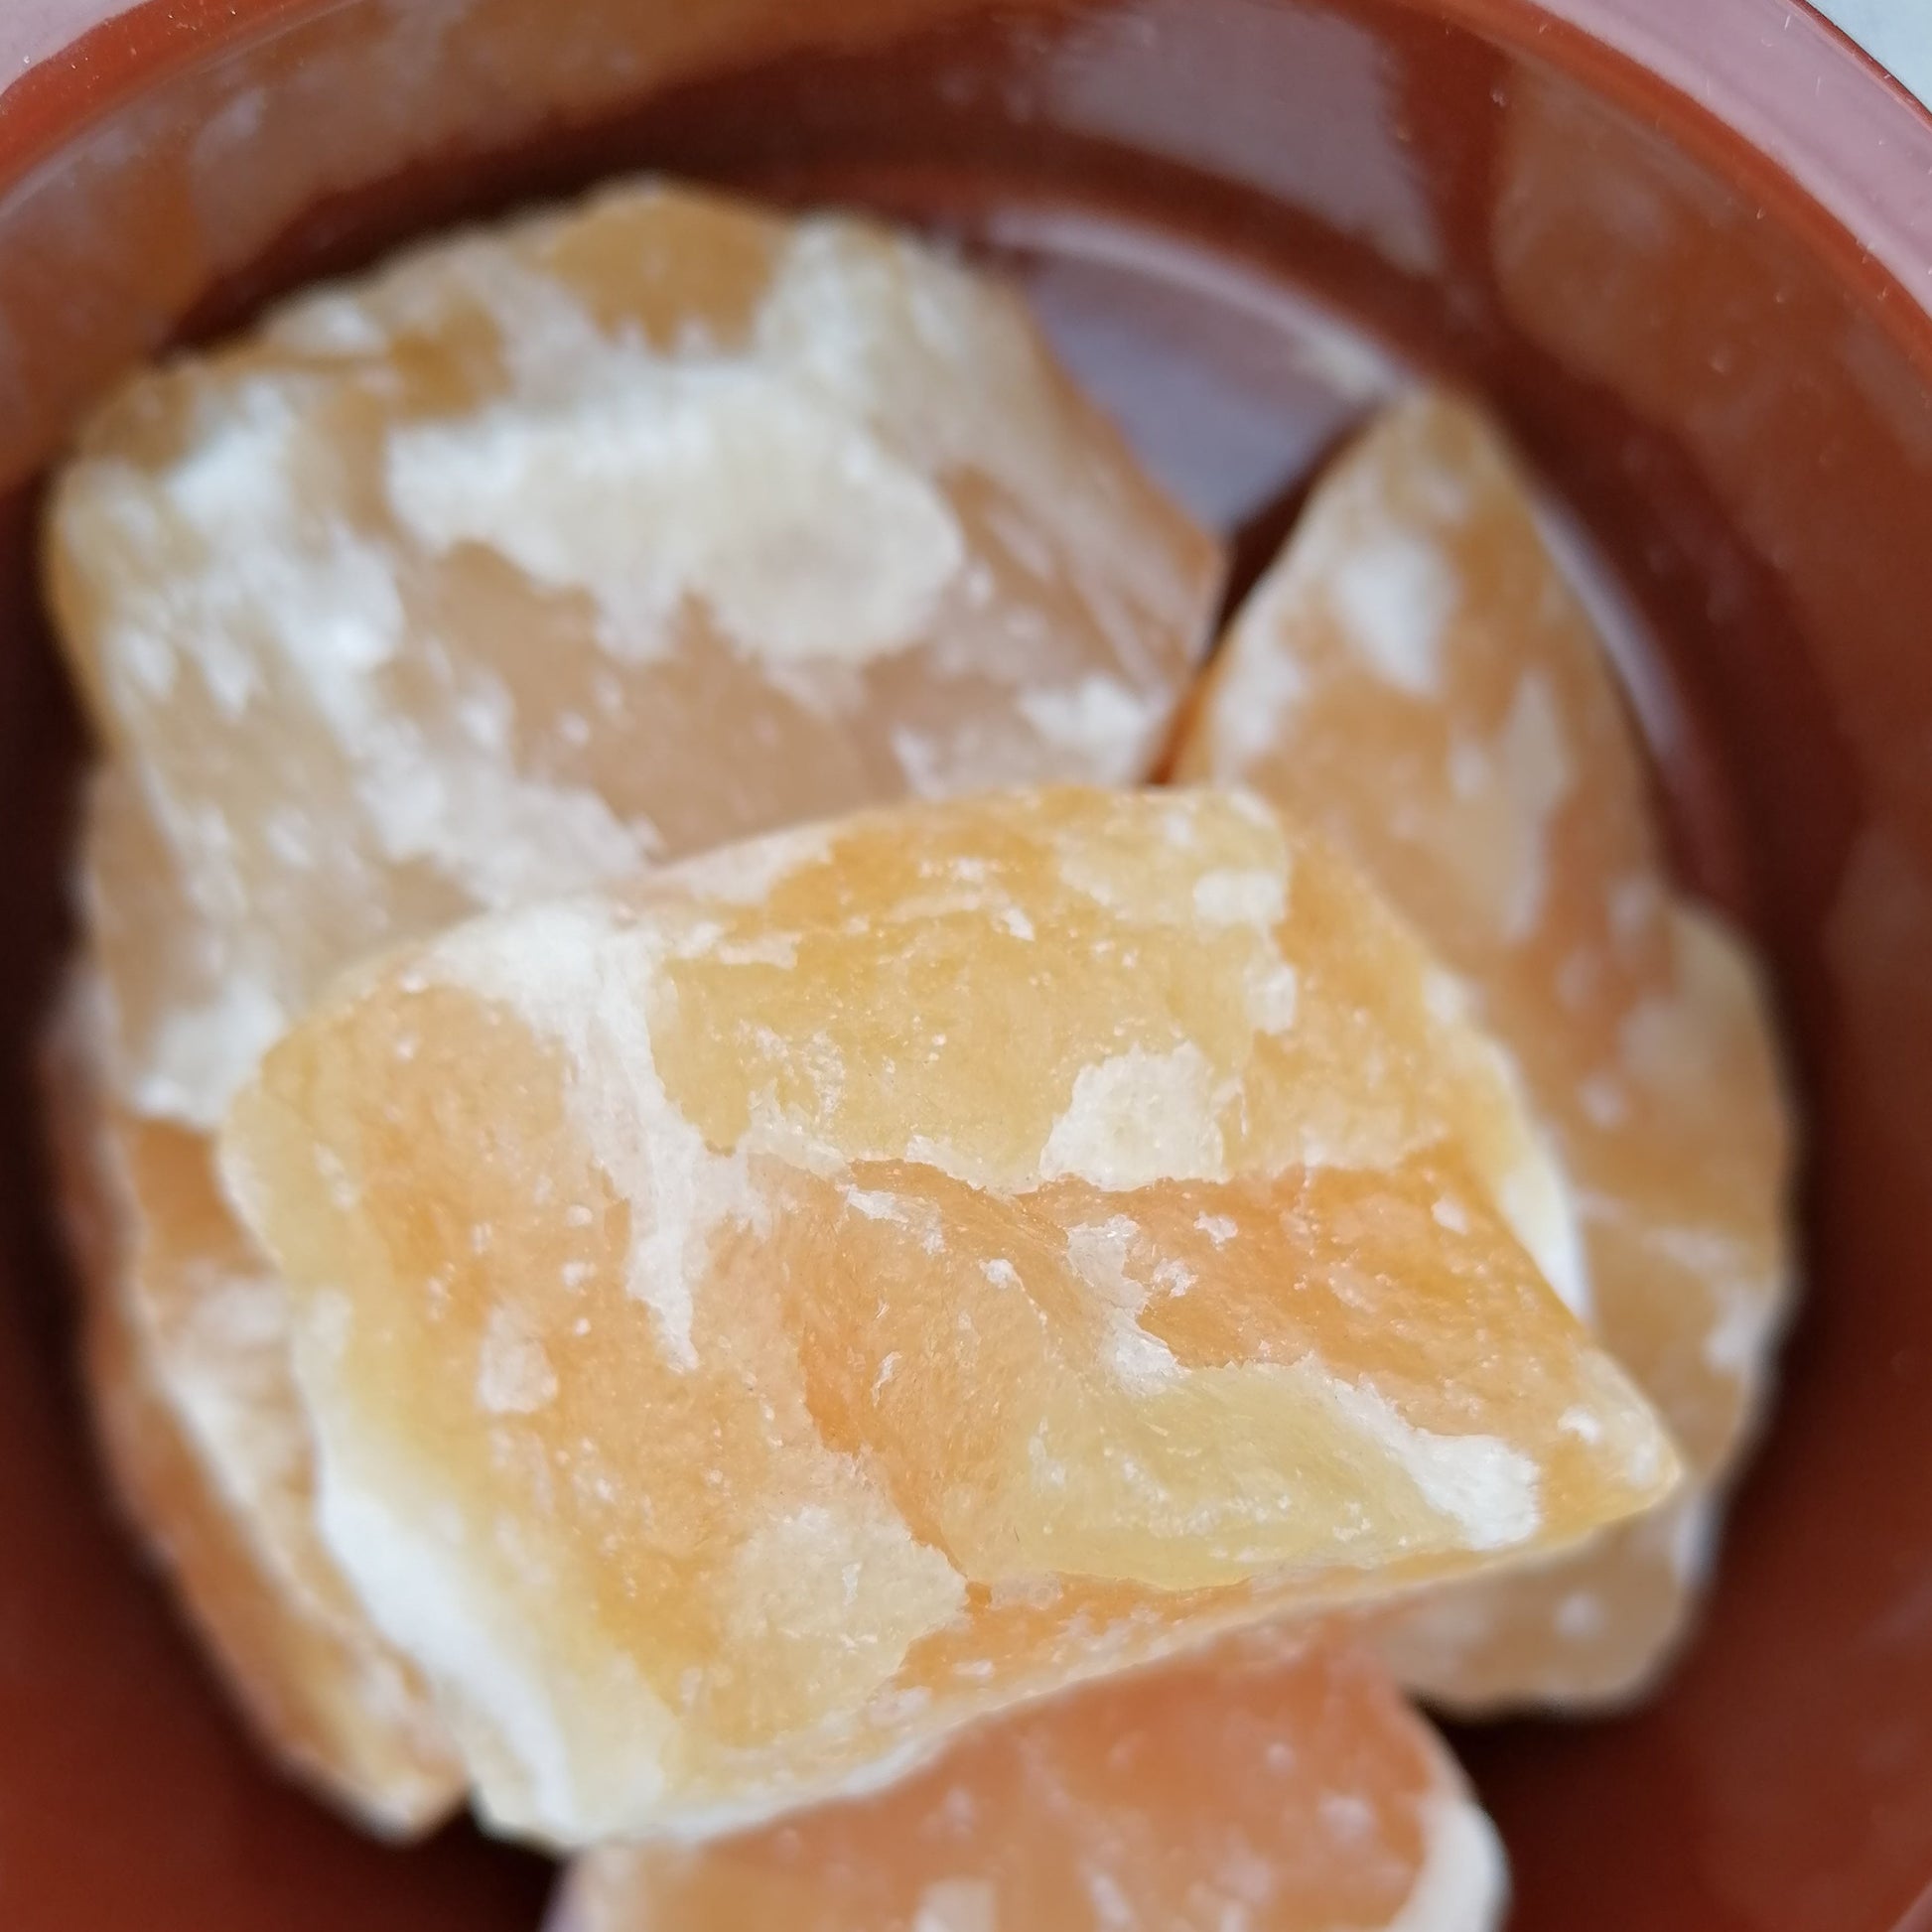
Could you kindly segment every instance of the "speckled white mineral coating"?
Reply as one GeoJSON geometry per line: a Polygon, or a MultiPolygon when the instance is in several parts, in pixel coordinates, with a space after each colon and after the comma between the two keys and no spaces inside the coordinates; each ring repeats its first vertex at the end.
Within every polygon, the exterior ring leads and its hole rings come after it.
{"type": "MultiPolygon", "coordinates": [[[[347,960],[481,909],[624,876],[644,863],[880,798],[1046,779],[1137,781],[1157,757],[1211,621],[1218,550],[1147,482],[1115,433],[1061,376],[1015,296],[907,238],[850,217],[778,218],[715,195],[649,184],[606,191],[579,208],[432,243],[361,282],[298,298],[246,342],[139,376],[92,421],[58,485],[49,521],[49,579],[65,644],[124,775],[96,847],[139,836],[177,877],[178,933],[105,954],[125,1095],[145,1111],[207,1128],[268,1041],[347,960]]],[[[103,853],[97,890],[126,892],[103,853]]]]}
{"type": "MultiPolygon", "coordinates": [[[[608,191],[581,207],[432,243],[362,281],[298,297],[244,341],[136,376],[84,431],[50,509],[47,573],[64,642],[110,758],[93,777],[84,846],[85,920],[100,972],[84,1058],[101,1118],[169,1158],[133,1164],[131,1227],[96,1283],[113,1321],[167,1344],[102,1351],[100,1405],[153,1426],[122,1431],[124,1487],[273,1745],[363,1815],[420,1825],[432,1814],[420,1768],[391,1786],[342,1730],[335,1638],[388,1656],[316,1537],[308,1427],[275,1335],[280,1287],[224,1211],[204,1135],[265,1047],[342,967],[476,911],[614,878],[737,835],[877,800],[1013,778],[1142,778],[1203,643],[1219,581],[1218,548],[1147,483],[1111,427],[1063,380],[1014,295],[908,239],[854,219],[785,220],[719,197],[647,184],[608,191]]],[[[479,1399],[509,1416],[541,1403],[547,1368],[532,1338],[499,1326],[478,1372],[479,1399]]],[[[676,1269],[655,1290],[676,1329],[676,1269]]]]}
{"type": "MultiPolygon", "coordinates": [[[[1454,970],[1469,1010],[1502,1043],[1577,1194],[1582,1246],[1547,1271],[1658,1405],[1712,1497],[1724,1486],[1759,1413],[1790,1291],[1789,1125],[1765,1000],[1749,955],[1725,924],[1675,896],[1651,809],[1649,782],[1600,636],[1545,536],[1546,521],[1494,430],[1460,401],[1427,395],[1390,408],[1323,478],[1288,545],[1237,616],[1175,760],[1182,780],[1242,781],[1320,824],[1357,858],[1454,970]]],[[[1575,1561],[1472,1586],[1400,1619],[1387,1640],[1408,1681],[1454,1707],[1616,1701],[1647,1686],[1685,1627],[1700,1580],[1669,1561],[1670,1538],[1642,1525],[1616,1532],[1575,1561]]]]}
{"type": "Polygon", "coordinates": [[[1369,1658],[1314,1650],[1261,1665],[1225,1655],[1088,1689],[975,1731],[927,1768],[875,1798],[846,1802],[733,1841],[593,1851],[574,1866],[555,1899],[545,1932],[741,1932],[754,1924],[800,1932],[1491,1932],[1501,1921],[1508,1883],[1498,1840],[1446,1751],[1369,1658]]]}
{"type": "Polygon", "coordinates": [[[319,1438],[323,1532],[382,1628],[432,1683],[490,1818],[563,1846],[662,1829],[718,1831],[881,1779],[981,1715],[1254,1622],[1553,1547],[1667,1494],[1675,1457],[1647,1411],[1552,1291],[1530,1252],[1567,1200],[1494,1048],[1468,1027],[1416,940],[1328,847],[1243,796],[1056,789],[888,810],[691,861],[632,888],[481,919],[352,978],[272,1050],[223,1136],[229,1183],[291,1285],[297,1371],[319,1438]],[[1288,971],[1294,1002],[1253,998],[1288,971]]]}
{"type": "Polygon", "coordinates": [[[373,1626],[323,1545],[314,1520],[310,1430],[291,1386],[287,1299],[265,1258],[229,1219],[203,1139],[112,1106],[92,1059],[100,1037],[91,976],[74,978],[51,1046],[49,1076],[61,1196],[82,1295],[83,1359],[105,1465],[120,1504],[175,1584],[256,1736],[298,1777],[382,1836],[409,1837],[432,1826],[459,1803],[464,1781],[419,1678],[373,1626]]]}

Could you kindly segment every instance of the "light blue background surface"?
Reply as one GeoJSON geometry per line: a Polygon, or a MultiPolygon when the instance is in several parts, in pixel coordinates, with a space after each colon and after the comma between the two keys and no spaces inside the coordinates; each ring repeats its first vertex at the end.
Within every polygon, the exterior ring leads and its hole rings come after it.
{"type": "Polygon", "coordinates": [[[1922,98],[1932,103],[1932,0],[1814,0],[1820,10],[1833,19],[1892,70],[1894,74],[1922,98]]]}

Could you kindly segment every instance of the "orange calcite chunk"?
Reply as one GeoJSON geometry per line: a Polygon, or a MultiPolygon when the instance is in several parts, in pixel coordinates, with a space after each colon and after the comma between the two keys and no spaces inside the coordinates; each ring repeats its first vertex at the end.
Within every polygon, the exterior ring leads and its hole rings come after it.
{"type": "Polygon", "coordinates": [[[1703,1482],[1666,1519],[1634,1525],[1546,1571],[1462,1587],[1399,1620],[1388,1641],[1409,1682],[1455,1706],[1620,1698],[1644,1686],[1681,1631],[1706,1566],[1714,1497],[1759,1411],[1792,1275],[1786,1199],[1790,1134],[1766,1008],[1749,956],[1719,920],[1673,895],[1651,811],[1644,767],[1598,635],[1542,535],[1529,491],[1495,433],[1460,402],[1431,396],[1393,408],[1324,478],[1283,556],[1240,612],[1177,758],[1179,779],[1246,783],[1318,824],[1355,856],[1464,981],[1477,1017],[1510,1051],[1575,1187],[1585,1233],[1591,1317],[1605,1343],[1655,1402],[1703,1482]]]}
{"type": "Polygon", "coordinates": [[[572,1867],[547,1932],[1485,1932],[1500,1922],[1506,1889],[1500,1847],[1449,1754],[1367,1655],[1312,1650],[1275,1664],[1216,1658],[1096,1686],[973,1733],[931,1767],[879,1795],[828,1806],[749,1836],[692,1847],[672,1843],[595,1851],[572,1867]]]}
{"type": "Polygon", "coordinates": [[[107,1102],[91,1066],[87,1010],[97,990],[83,976],[71,991],[49,1068],[62,1191],[83,1295],[84,1362],[104,1456],[123,1507],[173,1578],[250,1725],[283,1761],[373,1830],[402,1835],[429,1827],[461,1801],[464,1778],[416,1673],[372,1627],[316,1534],[309,1435],[290,1378],[285,1295],[259,1251],[234,1223],[217,1188],[207,1140],[170,1124],[145,1121],[107,1102]]]}
{"type": "Polygon", "coordinates": [[[405,1670],[392,1656],[358,1718],[343,1705],[360,1678],[327,1663],[316,1629],[378,1661],[386,1650],[315,1536],[305,1424],[275,1325],[278,1284],[219,1199],[205,1139],[260,1050],[342,966],[484,907],[579,886],[747,832],[878,799],[1011,779],[1141,777],[1204,640],[1220,576],[1217,548],[1144,480],[1113,431],[1062,378],[1013,297],[903,238],[850,219],[791,223],[711,195],[633,187],[570,211],[430,245],[363,282],[299,298],[242,343],[139,376],[95,419],[54,492],[47,569],[64,641],[110,757],[91,793],[83,853],[88,932],[103,991],[88,1007],[87,1071],[118,1134],[169,1156],[113,1160],[131,1228],[101,1269],[102,1321],[144,1336],[96,1391],[106,1427],[138,1397],[154,1427],[117,1435],[122,1487],[170,1557],[205,1633],[285,1754],[370,1819],[426,1824],[435,1811],[410,1757],[430,1721],[376,1691],[405,1670]],[[243,1651],[229,1607],[191,1555],[209,1541],[197,1496],[219,1504],[236,1562],[255,1567],[257,1622],[282,1600],[289,1628],[243,1651]],[[343,1728],[400,1724],[409,1741],[390,1774],[343,1728]]]}
{"type": "Polygon", "coordinates": [[[226,1179],[289,1282],[297,1369],[318,1437],[322,1534],[379,1624],[428,1679],[493,1822],[556,1843],[743,1824],[903,1769],[973,1717],[1282,1612],[1366,1595],[1560,1544],[1666,1495],[1676,1458],[1647,1409],[1544,1280],[1572,1261],[1566,1198],[1495,1050],[1464,1023],[1439,969],[1346,862],[1249,797],[1058,789],[890,810],[721,851],[634,886],[477,921],[354,977],[280,1041],[236,1101],[222,1141],[226,1179]]]}
{"type": "Polygon", "coordinates": [[[1146,481],[1119,436],[1062,376],[1016,296],[897,232],[842,216],[788,220],[713,194],[645,184],[605,192],[579,207],[430,243],[363,281],[299,297],[241,343],[138,376],[90,422],[50,505],[46,567],[61,634],[102,738],[125,764],[197,921],[192,945],[107,948],[122,1082],[140,1110],[209,1128],[259,1053],[344,963],[481,909],[628,875],[644,863],[883,799],[1042,780],[1138,781],[1162,745],[1210,623],[1221,570],[1217,547],[1146,481]]]}

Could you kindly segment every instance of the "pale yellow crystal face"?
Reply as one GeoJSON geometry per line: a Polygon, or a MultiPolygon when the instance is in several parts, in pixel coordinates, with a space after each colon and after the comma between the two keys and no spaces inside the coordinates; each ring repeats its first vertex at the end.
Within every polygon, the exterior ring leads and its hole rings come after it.
{"type": "Polygon", "coordinates": [[[1499,1846],[1447,1752],[1367,1655],[1313,1651],[1274,1665],[1231,1659],[1181,1665],[1089,1688],[975,1732],[933,1765],[878,1796],[834,1804],[748,1836],[688,1848],[671,1844],[594,1851],[572,1867],[547,1932],[1118,1932],[1130,1926],[1180,1932],[1486,1932],[1500,1921],[1506,1887],[1499,1846]]]}
{"type": "Polygon", "coordinates": [[[1431,960],[1345,863],[1248,798],[1069,788],[887,811],[716,853],[636,887],[481,920],[358,976],[289,1034],[237,1101],[223,1141],[228,1183],[290,1282],[298,1372],[319,1435],[323,1533],[382,1628],[429,1677],[495,1821],[558,1842],[748,1821],[902,1767],[976,1714],[1194,1642],[1215,1629],[1555,1546],[1665,1495],[1676,1459],[1644,1406],[1548,1286],[1527,1251],[1567,1255],[1566,1199],[1492,1048],[1459,1019],[1431,960]]]}
{"type": "Polygon", "coordinates": [[[1045,779],[1138,781],[1158,750],[1212,621],[1218,550],[1145,480],[1116,433],[1061,376],[1016,297],[902,236],[851,218],[785,220],[716,196],[649,185],[609,191],[580,207],[430,244],[362,282],[299,298],[240,344],[136,377],[89,425],[54,492],[47,569],[61,634],[102,736],[126,767],[199,926],[193,945],[109,957],[129,1097],[145,1111],[208,1127],[259,1052],[343,963],[481,909],[627,875],[643,863],[886,798],[1045,779]]]}
{"type": "Polygon", "coordinates": [[[259,1251],[235,1224],[215,1183],[209,1142],[197,1134],[134,1116],[104,1100],[92,1059],[95,1001],[82,980],[68,1003],[49,1073],[61,1190],[83,1292],[84,1369],[106,1461],[120,1501],[179,1589],[253,1729],[299,1775],[377,1832],[406,1835],[431,1825],[460,1802],[464,1778],[416,1673],[371,1626],[316,1533],[310,1440],[291,1377],[285,1295],[259,1251]]]}
{"type": "MultiPolygon", "coordinates": [[[[385,1656],[309,1521],[306,1427],[272,1325],[278,1286],[211,1186],[208,1148],[165,1137],[160,1122],[207,1130],[261,1048],[343,965],[487,905],[575,887],[749,831],[877,799],[1014,777],[1140,777],[1203,641],[1220,573],[1216,547],[1147,484],[1112,431],[1060,376],[1012,297],[905,240],[849,220],[788,223],[714,197],[641,187],[495,232],[437,243],[358,284],[298,299],[244,343],[137,377],[91,424],[53,497],[47,568],[64,642],[110,758],[92,786],[83,852],[88,934],[103,982],[87,1061],[113,1092],[87,1102],[170,1155],[186,1191],[177,1203],[131,1165],[132,1213],[167,1236],[122,1249],[114,1323],[156,1340],[127,1356],[180,1480],[126,1481],[231,1678],[290,1756],[366,1817],[427,1822],[422,1779],[355,1744],[343,1701],[354,1684],[311,1638],[318,1614],[357,1658],[385,1656]],[[284,1589],[288,1626],[276,1643],[246,1640],[196,1567],[198,1496],[217,1498],[263,1619],[284,1589]]],[[[395,1723],[373,1665],[365,1724],[380,1736],[395,1723]]]]}
{"type": "MultiPolygon", "coordinates": [[[[1428,396],[1393,409],[1325,476],[1285,553],[1239,613],[1177,757],[1178,779],[1246,783],[1320,825],[1361,862],[1467,985],[1475,1015],[1509,1050],[1572,1177],[1583,1222],[1592,1318],[1605,1343],[1657,1404],[1699,1475],[1714,1484],[1732,1466],[1761,1402],[1791,1275],[1786,1199],[1789,1130],[1766,1009],[1748,956],[1720,921],[1673,897],[1638,751],[1597,632],[1542,535],[1528,490],[1493,431],[1460,402],[1428,396]]],[[[1487,1582],[1403,1621],[1390,1643],[1409,1681],[1455,1705],[1604,1699],[1640,1689],[1678,1634],[1706,1568],[1710,1499],[1663,1525],[1637,1525],[1544,1574],[1487,1582]]]]}

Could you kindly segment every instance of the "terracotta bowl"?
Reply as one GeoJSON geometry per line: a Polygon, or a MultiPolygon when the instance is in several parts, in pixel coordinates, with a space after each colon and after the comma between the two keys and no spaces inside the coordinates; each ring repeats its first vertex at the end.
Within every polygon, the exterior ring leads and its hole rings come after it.
{"type": "Polygon", "coordinates": [[[1309,467],[1382,384],[1434,367],[1485,392],[1575,516],[1609,599],[1686,874],[1751,921],[1776,963],[1811,1125],[1806,1202],[1811,1288],[1775,1425],[1739,1506],[1708,1627],[1659,1702],[1613,1724],[1508,1726],[1459,1739],[1509,1842],[1528,1932],[1886,1932],[1932,1925],[1932,123],[1813,15],[1784,0],[149,0],[0,94],[0,1122],[10,1182],[0,1194],[0,1924],[10,1932],[522,1932],[536,1923],[545,1867],[461,1830],[406,1856],[362,1843],[258,1765],[99,1500],[77,1405],[27,1062],[66,924],[63,875],[79,739],[42,630],[30,567],[35,479],[87,399],[134,356],[234,322],[271,293],[448,219],[627,168],[658,167],[881,207],[953,232],[1020,273],[1070,355],[1169,478],[1260,561],[1286,524],[1309,467]]]}

